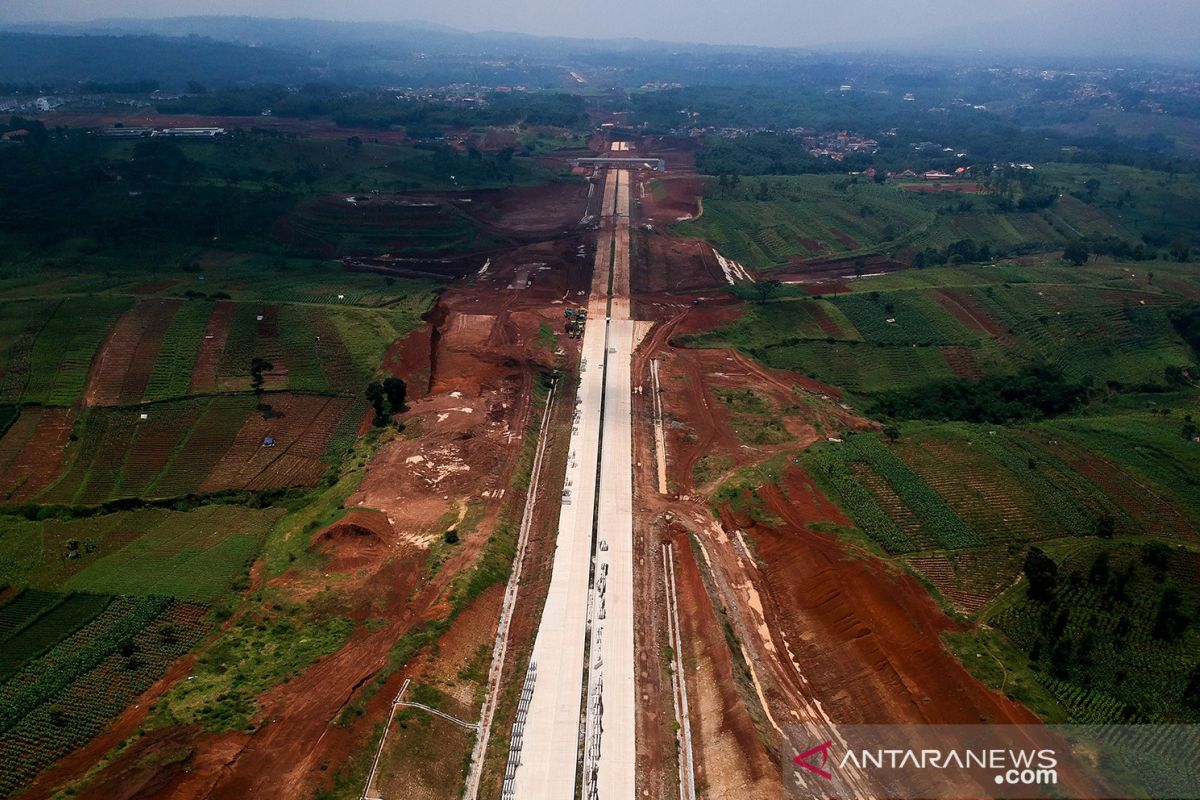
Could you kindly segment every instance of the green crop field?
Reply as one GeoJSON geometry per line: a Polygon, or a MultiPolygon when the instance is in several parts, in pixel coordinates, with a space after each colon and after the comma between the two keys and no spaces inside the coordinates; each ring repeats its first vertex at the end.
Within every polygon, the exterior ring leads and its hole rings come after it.
{"type": "Polygon", "coordinates": [[[31,622],[24,632],[30,636],[44,627],[41,644],[50,648],[42,655],[29,648],[23,660],[5,664],[11,674],[0,685],[0,759],[7,766],[0,774],[0,795],[8,796],[44,768],[100,733],[124,708],[161,676],[170,663],[196,645],[206,629],[202,607],[158,597],[88,597],[76,595],[66,599],[54,610],[64,609],[60,619],[53,611],[31,622]]]}
{"type": "Polygon", "coordinates": [[[143,400],[149,402],[178,398],[188,394],[194,365],[213,306],[207,302],[192,301],[185,304],[174,317],[166,333],[145,393],[143,400]]]}
{"type": "Polygon", "coordinates": [[[765,304],[749,303],[740,318],[720,329],[686,338],[690,346],[733,346],[774,367],[795,370],[862,396],[952,378],[957,371],[1008,374],[1028,364],[1048,364],[1075,380],[1132,385],[1161,383],[1166,370],[1194,364],[1194,357],[1169,324],[1166,310],[1184,301],[1174,286],[1187,286],[1168,265],[1153,283],[1115,265],[1073,271],[1057,267],[950,267],[902,272],[854,281],[854,292],[817,300],[800,297],[791,291],[765,304]],[[975,321],[962,317],[969,310],[975,321]]]}
{"type": "Polygon", "coordinates": [[[1056,202],[1039,210],[1000,209],[985,195],[908,191],[897,185],[877,185],[867,179],[809,175],[786,177],[743,176],[738,187],[725,187],[712,180],[707,183],[703,217],[673,226],[682,235],[707,240],[728,257],[759,269],[782,266],[794,260],[894,253],[900,250],[944,249],[956,241],[971,240],[995,253],[1022,253],[1060,250],[1069,239],[1115,237],[1129,242],[1150,241],[1161,247],[1177,237],[1195,235],[1194,219],[1186,211],[1199,193],[1192,181],[1162,172],[1112,165],[1045,164],[1036,171],[1037,180],[1055,191],[1056,202]],[[1080,200],[1086,183],[1095,180],[1100,186],[1091,200],[1080,200]]]}
{"type": "Polygon", "coordinates": [[[21,629],[4,640],[0,655],[0,680],[4,680],[28,661],[39,656],[101,613],[112,599],[108,596],[91,594],[71,594],[62,596],[61,600],[33,618],[29,618],[21,629]]]}
{"type": "Polygon", "coordinates": [[[47,520],[35,521],[0,515],[0,580],[9,584],[108,594],[160,594],[207,602],[219,598],[255,554],[262,538],[282,515],[282,511],[249,509],[233,505],[212,505],[188,512],[152,510],[117,513],[69,521],[47,520]]]}
{"type": "Polygon", "coordinates": [[[68,298],[58,305],[38,336],[30,357],[29,380],[21,402],[63,406],[72,404],[82,395],[93,357],[119,316],[133,304],[129,298],[105,296],[68,298]]]}

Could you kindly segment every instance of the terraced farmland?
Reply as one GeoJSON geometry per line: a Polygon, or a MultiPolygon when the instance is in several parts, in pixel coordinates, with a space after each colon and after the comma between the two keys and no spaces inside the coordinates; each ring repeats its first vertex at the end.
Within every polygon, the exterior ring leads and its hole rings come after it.
{"type": "Polygon", "coordinates": [[[89,409],[81,416],[77,440],[67,453],[68,466],[60,479],[38,497],[40,501],[91,505],[122,497],[154,498],[235,488],[265,489],[294,485],[312,486],[328,468],[323,458],[331,436],[352,404],[352,399],[281,393],[264,396],[271,410],[258,412],[253,396],[241,395],[188,399],[129,408],[89,409]]]}
{"type": "Polygon", "coordinates": [[[905,232],[926,227],[936,219],[932,211],[896,188],[860,183],[837,188],[838,179],[822,176],[767,177],[768,199],[758,199],[750,193],[758,189],[759,180],[740,193],[715,194],[715,181],[704,201],[704,215],[699,219],[677,224],[673,228],[683,235],[707,239],[729,258],[762,269],[785,264],[794,258],[803,259],[866,249],[903,238],[905,232]]]}
{"type": "Polygon", "coordinates": [[[67,298],[58,305],[37,337],[30,355],[29,379],[21,399],[23,403],[69,406],[83,395],[90,366],[97,351],[117,320],[132,304],[128,298],[109,296],[67,298]]]}
{"type": "Polygon", "coordinates": [[[188,394],[191,378],[204,337],[206,326],[214,307],[211,303],[192,301],[183,305],[175,315],[165,333],[142,399],[144,403],[184,397],[188,394]]]}
{"type": "Polygon", "coordinates": [[[128,405],[140,402],[145,393],[161,349],[164,337],[176,314],[182,306],[182,300],[140,300],[118,320],[106,342],[98,353],[88,389],[87,400],[88,405],[128,405]]]}
{"type": "Polygon", "coordinates": [[[70,409],[26,406],[7,432],[0,440],[0,500],[13,501],[24,501],[38,494],[57,479],[62,469],[62,457],[68,445],[74,414],[70,409]]]}
{"type": "MultiPolygon", "coordinates": [[[[0,761],[7,766],[0,773],[0,795],[7,796],[55,760],[90,740],[107,726],[112,719],[163,674],[169,664],[196,644],[205,632],[204,607],[161,598],[102,597],[92,601],[105,607],[90,617],[43,655],[29,658],[0,685],[0,761]]],[[[81,621],[82,609],[72,618],[55,619],[52,612],[31,623],[29,632],[44,624],[48,629],[45,640],[55,637],[62,626],[81,621]]]]}
{"type": "Polygon", "coordinates": [[[57,300],[23,300],[0,304],[0,403],[16,403],[21,400],[29,380],[33,349],[38,336],[46,322],[53,314],[58,304],[57,300]]]}

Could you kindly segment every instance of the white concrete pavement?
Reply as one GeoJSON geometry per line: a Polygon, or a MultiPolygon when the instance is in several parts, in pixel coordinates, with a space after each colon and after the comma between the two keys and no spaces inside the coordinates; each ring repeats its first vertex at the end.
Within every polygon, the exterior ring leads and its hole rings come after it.
{"type": "Polygon", "coordinates": [[[634,324],[629,318],[629,172],[620,169],[606,174],[603,214],[582,348],[580,384],[550,586],[531,657],[537,674],[522,730],[512,737],[521,744],[516,769],[505,783],[505,800],[571,800],[576,794],[585,663],[589,661],[585,724],[583,793],[585,798],[632,800],[635,789],[635,681],[633,643],[632,437],[632,351],[635,345],[634,324]],[[593,525],[597,531],[595,552],[592,548],[593,525]]]}

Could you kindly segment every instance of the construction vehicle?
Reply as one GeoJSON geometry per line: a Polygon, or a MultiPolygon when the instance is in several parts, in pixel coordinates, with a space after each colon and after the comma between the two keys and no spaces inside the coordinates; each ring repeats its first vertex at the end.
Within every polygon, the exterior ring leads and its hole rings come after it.
{"type": "Polygon", "coordinates": [[[566,332],[569,338],[577,339],[581,337],[583,332],[587,316],[586,309],[571,309],[569,308],[564,310],[564,316],[567,320],[566,327],[566,332]]]}

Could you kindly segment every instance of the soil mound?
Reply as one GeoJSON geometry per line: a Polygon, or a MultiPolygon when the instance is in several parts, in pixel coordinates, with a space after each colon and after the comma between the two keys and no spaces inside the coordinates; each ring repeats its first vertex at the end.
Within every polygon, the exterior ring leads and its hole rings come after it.
{"type": "Polygon", "coordinates": [[[314,534],[311,543],[312,550],[329,559],[326,569],[330,571],[347,571],[379,564],[386,556],[392,536],[391,526],[382,512],[354,510],[337,522],[314,534]]]}

